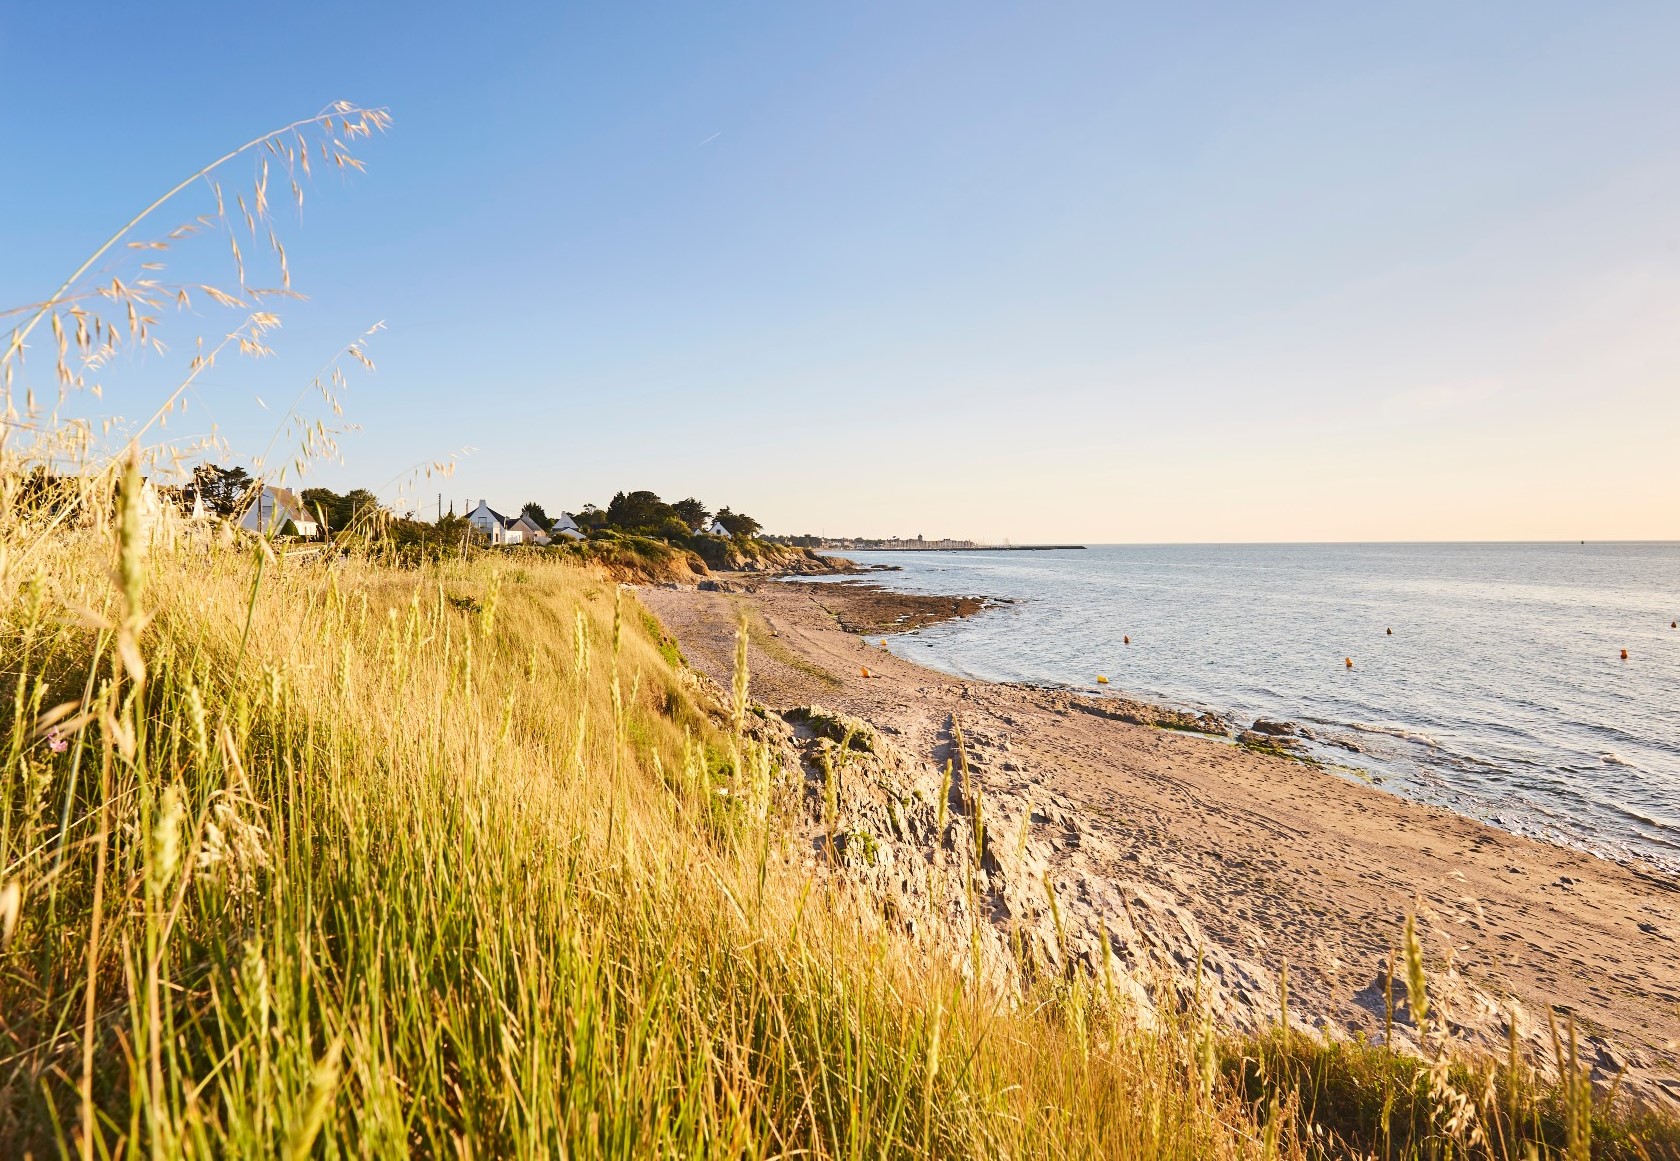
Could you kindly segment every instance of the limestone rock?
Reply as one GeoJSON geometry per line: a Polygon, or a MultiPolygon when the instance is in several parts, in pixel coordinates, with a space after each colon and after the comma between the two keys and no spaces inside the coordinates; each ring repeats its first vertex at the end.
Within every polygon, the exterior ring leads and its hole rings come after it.
{"type": "Polygon", "coordinates": [[[1206,1011],[1224,1026],[1254,1032],[1278,1021],[1278,981],[1266,968],[1233,955],[1206,937],[1189,907],[1159,887],[1111,875],[1119,852],[1091,835],[1071,802],[1047,792],[1033,798],[988,776],[1012,752],[1007,735],[949,730],[937,763],[917,760],[866,722],[816,705],[784,711],[785,739],[802,772],[805,839],[818,864],[851,881],[885,916],[967,973],[1018,996],[1037,979],[1080,972],[1112,984],[1117,998],[1144,1024],[1155,1021],[1163,1008],[1206,1011]]]}

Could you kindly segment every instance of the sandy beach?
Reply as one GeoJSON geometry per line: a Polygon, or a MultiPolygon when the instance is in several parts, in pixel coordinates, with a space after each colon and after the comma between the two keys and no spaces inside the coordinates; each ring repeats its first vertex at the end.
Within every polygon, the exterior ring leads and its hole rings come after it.
{"type": "Polygon", "coordinates": [[[1502,1041],[1510,997],[1519,1002],[1521,1036],[1536,1047],[1547,1041],[1547,1006],[1581,1030],[1584,1059],[1604,1084],[1625,1070],[1624,1086],[1658,1102],[1680,1099],[1680,882],[1648,867],[1620,864],[1510,834],[1448,812],[1410,802],[1317,766],[1240,747],[1234,741],[1127,721],[1120,700],[1083,692],[964,681],[903,661],[881,647],[881,631],[977,611],[979,601],[883,593],[865,584],[799,584],[741,578],[717,591],[645,587],[638,595],[678,639],[691,666],[727,685],[738,617],[748,615],[753,696],[775,711],[817,703],[866,720],[929,772],[951,755],[954,723],[969,741],[973,778],[999,816],[1039,821],[1040,802],[1072,804],[1066,839],[1046,847],[1049,875],[1073,868],[1070,892],[1099,901],[1112,885],[1192,915],[1197,935],[1268,981],[1287,963],[1291,1013],[1308,1024],[1377,1036],[1383,1032],[1384,966],[1410,913],[1417,914],[1431,968],[1462,991],[1466,1033],[1493,1045],[1502,1041]]]}

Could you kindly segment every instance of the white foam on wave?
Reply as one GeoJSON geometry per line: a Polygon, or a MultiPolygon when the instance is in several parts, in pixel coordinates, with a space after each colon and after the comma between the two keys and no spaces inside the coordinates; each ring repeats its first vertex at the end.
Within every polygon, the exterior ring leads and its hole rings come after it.
{"type": "Polygon", "coordinates": [[[1404,727],[1355,722],[1348,722],[1348,727],[1359,731],[1393,737],[1406,741],[1438,749],[1442,745],[1437,739],[1426,733],[1404,727]]]}

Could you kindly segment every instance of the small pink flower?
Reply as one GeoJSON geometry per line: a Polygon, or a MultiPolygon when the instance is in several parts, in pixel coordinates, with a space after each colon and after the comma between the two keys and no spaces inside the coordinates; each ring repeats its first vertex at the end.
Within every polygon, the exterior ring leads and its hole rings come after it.
{"type": "Polygon", "coordinates": [[[48,731],[47,738],[47,744],[52,753],[64,753],[68,748],[69,742],[56,727],[48,731]]]}

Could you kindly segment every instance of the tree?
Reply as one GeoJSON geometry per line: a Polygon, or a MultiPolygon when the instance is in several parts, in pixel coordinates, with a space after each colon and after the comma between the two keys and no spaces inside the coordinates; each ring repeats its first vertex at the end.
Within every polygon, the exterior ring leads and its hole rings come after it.
{"type": "Polygon", "coordinates": [[[678,501],[671,506],[689,530],[696,530],[705,526],[709,521],[711,513],[701,501],[692,497],[678,501]]]}
{"type": "Polygon", "coordinates": [[[628,493],[620,492],[615,494],[607,510],[607,524],[623,531],[658,536],[676,514],[671,505],[664,503],[657,494],[651,491],[642,490],[628,493]]]}
{"type": "Polygon", "coordinates": [[[329,489],[323,488],[309,488],[301,491],[300,497],[308,514],[315,516],[325,530],[338,532],[347,522],[348,516],[343,497],[329,489]]]}
{"type": "Polygon", "coordinates": [[[716,516],[717,521],[727,529],[732,537],[745,538],[753,538],[762,528],[760,523],[744,513],[737,513],[726,507],[719,510],[716,516]]]}
{"type": "Polygon", "coordinates": [[[552,526],[552,521],[547,515],[542,505],[535,502],[527,502],[521,507],[522,514],[530,518],[546,532],[552,526]]]}
{"type": "Polygon", "coordinates": [[[333,532],[352,530],[365,531],[372,522],[372,515],[383,510],[378,497],[369,489],[359,488],[342,495],[325,488],[309,488],[302,491],[300,497],[307,511],[325,523],[326,528],[333,532]]]}
{"type": "Polygon", "coordinates": [[[254,482],[246,469],[239,467],[226,468],[206,463],[198,466],[193,473],[192,488],[212,512],[223,517],[234,516],[241,508],[246,496],[254,482]]]}
{"type": "Polygon", "coordinates": [[[693,529],[682,519],[673,513],[665,518],[659,525],[647,530],[647,534],[672,543],[683,544],[688,542],[693,534],[693,529]]]}
{"type": "Polygon", "coordinates": [[[359,488],[346,493],[343,498],[347,516],[342,526],[346,528],[359,527],[369,524],[375,514],[383,511],[383,507],[375,494],[370,490],[359,488]]]}
{"type": "Polygon", "coordinates": [[[607,523],[607,513],[592,503],[586,503],[581,510],[574,515],[574,520],[581,529],[590,530],[599,529],[605,527],[607,523]]]}

